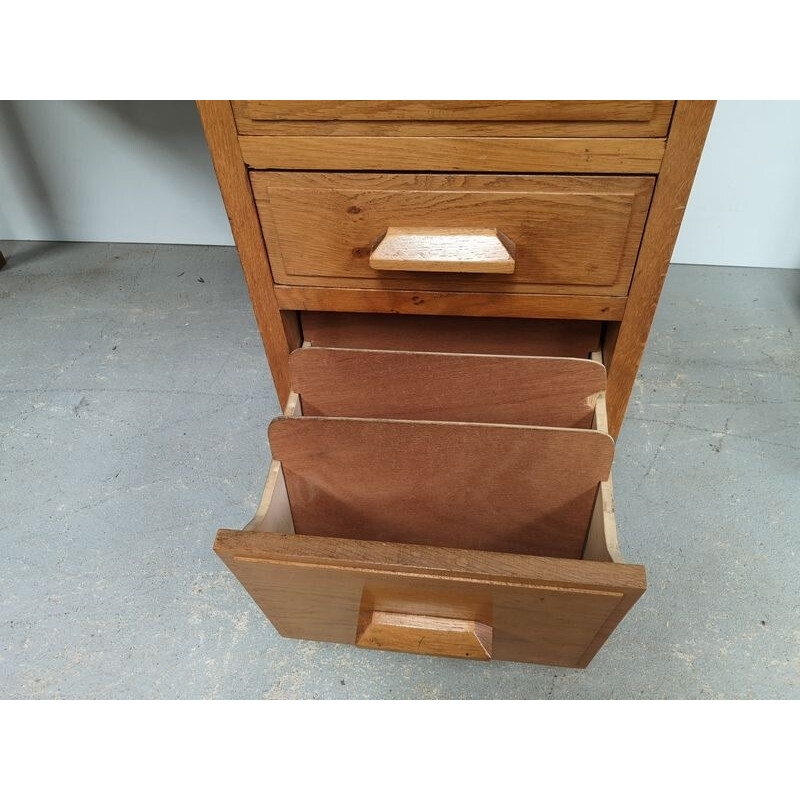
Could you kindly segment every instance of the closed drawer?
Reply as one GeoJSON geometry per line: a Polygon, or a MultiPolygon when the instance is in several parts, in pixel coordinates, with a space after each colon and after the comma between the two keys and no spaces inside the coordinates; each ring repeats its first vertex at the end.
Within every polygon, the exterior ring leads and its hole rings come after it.
{"type": "MultiPolygon", "coordinates": [[[[439,546],[356,537],[314,535],[314,530],[296,529],[284,465],[273,460],[261,504],[252,522],[243,530],[220,530],[215,545],[216,551],[282,635],[287,637],[354,644],[362,647],[484,660],[508,660],[584,668],[646,588],[644,567],[622,563],[617,542],[611,479],[600,481],[589,508],[586,541],[575,557],[562,558],[450,546],[439,546]]],[[[603,393],[596,397],[593,427],[602,434],[606,428],[603,393]]],[[[475,484],[474,493],[484,498],[489,515],[501,507],[485,485],[475,484]]],[[[477,407],[468,413],[501,420],[511,409],[477,407]]],[[[301,399],[293,393],[285,417],[301,416],[301,399]]],[[[341,504],[335,492],[319,494],[319,502],[341,504]]],[[[462,523],[466,534],[472,518],[467,513],[462,523]]],[[[343,402],[334,390],[328,401],[343,402]]]]}
{"type": "Polygon", "coordinates": [[[285,285],[354,288],[389,288],[467,292],[540,293],[625,297],[630,283],[654,182],[650,177],[559,176],[302,173],[253,172],[251,180],[275,281],[285,285]],[[489,266],[486,271],[444,272],[434,257],[412,269],[374,262],[373,251],[390,229],[409,229],[416,235],[456,230],[467,237],[495,230],[513,256],[513,266],[497,273],[489,266]]]}
{"type": "Polygon", "coordinates": [[[666,136],[674,106],[673,101],[612,100],[608,101],[232,101],[238,133],[244,136],[270,136],[309,137],[319,141],[319,137],[397,137],[428,138],[432,137],[491,138],[548,137],[557,138],[595,137],[612,138],[654,138],[666,136]]]}

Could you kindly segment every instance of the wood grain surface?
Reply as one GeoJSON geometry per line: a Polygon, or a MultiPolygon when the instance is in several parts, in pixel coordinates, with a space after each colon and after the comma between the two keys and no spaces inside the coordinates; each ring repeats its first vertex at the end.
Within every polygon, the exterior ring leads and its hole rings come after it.
{"type": "Polygon", "coordinates": [[[301,313],[301,323],[304,339],[315,346],[437,352],[586,358],[590,353],[599,349],[602,324],[596,321],[432,316],[306,311],[301,313]]]}
{"type": "Polygon", "coordinates": [[[491,423],[588,428],[592,425],[596,396],[605,389],[606,378],[604,365],[587,359],[435,353],[309,347],[294,351],[290,356],[290,379],[293,390],[300,394],[304,416],[349,417],[491,423]]]}
{"type": "Polygon", "coordinates": [[[491,657],[492,647],[492,627],[479,622],[428,616],[419,614],[404,614],[374,610],[363,614],[356,642],[359,647],[488,661],[491,657]]]}
{"type": "Polygon", "coordinates": [[[237,117],[265,120],[441,120],[460,121],[483,120],[597,121],[645,121],[651,119],[658,106],[666,101],[637,100],[442,100],[250,100],[232,102],[237,117]]]}
{"type": "Polygon", "coordinates": [[[676,107],[663,169],[659,175],[630,291],[629,304],[622,322],[612,333],[614,346],[606,356],[610,365],[608,395],[610,431],[616,436],[620,430],[627,405],[639,367],[682,220],[715,106],[712,101],[678,101],[676,107]]]}
{"type": "Polygon", "coordinates": [[[670,101],[652,101],[456,101],[461,107],[442,106],[440,102],[425,101],[421,108],[406,101],[361,101],[362,107],[356,107],[357,101],[349,101],[347,107],[336,101],[301,101],[304,107],[288,106],[283,101],[232,101],[240,134],[275,136],[318,135],[524,137],[666,137],[674,103],[670,101]]]}
{"type": "Polygon", "coordinates": [[[474,228],[388,227],[385,235],[373,249],[369,256],[369,265],[373,270],[395,271],[511,274],[515,267],[513,243],[493,228],[474,228]]]}
{"type": "Polygon", "coordinates": [[[613,439],[602,433],[590,430],[457,423],[306,417],[275,419],[268,428],[272,455],[282,463],[296,531],[301,534],[368,539],[575,558],[581,556],[599,482],[608,478],[614,449],[613,439]]]}
{"type": "Polygon", "coordinates": [[[375,312],[387,314],[446,315],[473,317],[508,317],[568,320],[622,320],[627,302],[626,298],[578,295],[503,293],[495,292],[459,292],[337,288],[333,287],[275,285],[275,292],[280,308],[304,311],[375,312]]]}
{"type": "Polygon", "coordinates": [[[609,173],[656,174],[659,170],[664,152],[664,138],[538,138],[528,137],[316,135],[278,136],[239,135],[239,143],[245,163],[253,169],[290,170],[344,170],[472,172],[609,173]]]}
{"type": "Polygon", "coordinates": [[[252,173],[251,181],[276,281],[281,284],[397,289],[574,294],[626,296],[654,182],[650,177],[552,177],[511,175],[489,176],[304,173],[252,173]],[[401,272],[378,274],[370,266],[370,257],[375,244],[393,227],[488,228],[501,231],[514,247],[513,275],[450,275],[401,272]]]}
{"type": "MultiPolygon", "coordinates": [[[[644,569],[640,566],[482,552],[459,549],[260,532],[220,530],[214,548],[283,636],[355,644],[365,619],[376,612],[468,621],[492,627],[491,659],[529,662],[584,668],[645,589],[644,569]]],[[[431,652],[418,646],[408,648],[413,652],[431,652]]]]}

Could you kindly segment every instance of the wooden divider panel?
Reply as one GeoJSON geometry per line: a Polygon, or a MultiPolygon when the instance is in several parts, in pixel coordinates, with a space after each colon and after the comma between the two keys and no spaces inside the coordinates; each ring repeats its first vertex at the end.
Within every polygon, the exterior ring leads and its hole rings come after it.
{"type": "Polygon", "coordinates": [[[300,394],[305,416],[349,417],[491,423],[590,428],[597,394],[605,389],[606,378],[604,365],[587,359],[477,355],[307,347],[294,351],[290,357],[290,379],[293,390],[300,394]]]}
{"type": "Polygon", "coordinates": [[[297,534],[413,543],[580,559],[599,482],[609,476],[614,449],[613,439],[600,431],[508,425],[304,417],[274,419],[268,430],[273,457],[281,461],[297,534]]]}
{"type": "Polygon", "coordinates": [[[567,357],[584,358],[600,347],[602,322],[587,320],[536,319],[413,315],[304,311],[300,315],[304,339],[315,346],[483,354],[567,357]]]}

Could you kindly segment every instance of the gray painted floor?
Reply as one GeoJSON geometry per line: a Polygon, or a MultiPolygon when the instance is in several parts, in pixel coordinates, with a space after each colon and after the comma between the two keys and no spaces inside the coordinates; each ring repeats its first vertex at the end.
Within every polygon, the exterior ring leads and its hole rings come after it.
{"type": "Polygon", "coordinates": [[[52,245],[2,243],[10,264],[0,273],[0,694],[8,698],[800,698],[800,541],[800,362],[798,358],[800,271],[674,267],[670,274],[616,457],[615,480],[623,552],[629,561],[647,565],[650,589],[586,671],[574,671],[507,663],[484,664],[364,651],[352,647],[282,640],[210,549],[216,528],[244,524],[257,504],[268,460],[265,424],[279,410],[235,254],[228,248],[85,244],[52,245]]]}

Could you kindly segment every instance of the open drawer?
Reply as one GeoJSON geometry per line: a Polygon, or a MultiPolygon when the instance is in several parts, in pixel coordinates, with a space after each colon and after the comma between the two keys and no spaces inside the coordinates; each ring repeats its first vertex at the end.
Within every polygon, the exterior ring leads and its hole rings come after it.
{"type": "MultiPolygon", "coordinates": [[[[581,558],[561,558],[430,545],[295,534],[294,522],[281,463],[273,460],[259,510],[244,530],[220,530],[214,548],[280,633],[286,637],[355,644],[362,647],[465,658],[520,661],[569,667],[585,667],[646,588],[644,567],[623,564],[618,550],[611,479],[598,484],[581,558]]],[[[606,431],[604,393],[596,396],[593,428],[606,431]]],[[[300,399],[293,393],[284,415],[300,416],[300,399]]]]}

